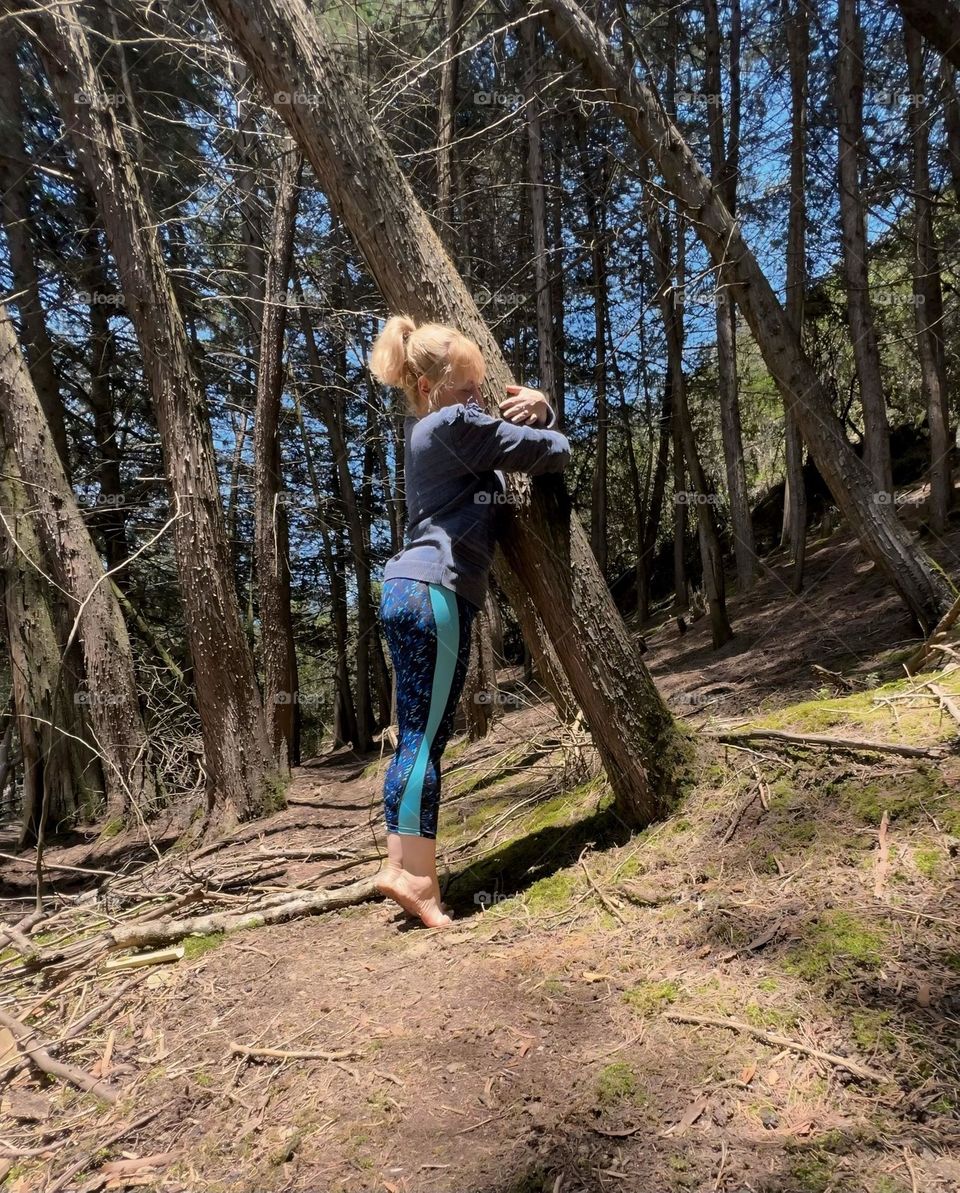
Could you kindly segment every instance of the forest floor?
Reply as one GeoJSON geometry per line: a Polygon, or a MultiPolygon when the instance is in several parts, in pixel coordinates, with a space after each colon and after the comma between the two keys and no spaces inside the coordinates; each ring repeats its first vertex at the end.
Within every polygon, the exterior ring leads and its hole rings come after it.
{"type": "MultiPolygon", "coordinates": [[[[455,737],[445,757],[441,849],[452,930],[428,932],[377,900],[269,927],[187,938],[182,959],[143,970],[109,972],[101,964],[51,978],[16,974],[18,954],[5,952],[1,992],[46,1041],[99,1005],[105,1010],[58,1055],[110,1083],[120,1094],[116,1104],[21,1068],[6,1085],[0,1154],[41,1148],[0,1161],[12,1193],[142,1187],[178,1193],[347,1193],[574,1193],[599,1190],[796,1193],[934,1193],[960,1189],[960,883],[960,761],[957,724],[942,694],[960,695],[960,671],[906,678],[902,663],[916,642],[900,605],[842,534],[810,547],[808,586],[799,599],[785,591],[782,569],[768,571],[752,593],[729,600],[736,638],[719,653],[710,649],[705,618],[681,635],[671,617],[645,633],[647,662],[676,712],[694,728],[767,727],[931,748],[916,758],[773,744],[723,745],[701,733],[695,784],[674,815],[633,836],[619,822],[589,739],[578,740],[512,670],[501,673],[505,713],[484,741],[455,737]],[[326,1059],[243,1055],[255,1048],[327,1053],[326,1059]]],[[[261,888],[315,888],[375,873],[376,860],[339,870],[308,852],[325,844],[373,857],[382,846],[379,800],[388,753],[360,757],[348,751],[312,760],[295,773],[286,810],[244,829],[202,864],[251,866],[261,888]]],[[[130,843],[120,839],[49,851],[49,863],[131,869],[130,843]]],[[[30,858],[6,866],[5,895],[30,899],[30,858]]],[[[172,852],[162,872],[173,890],[204,867],[172,852]]],[[[75,896],[90,876],[62,869],[62,891],[75,896]]],[[[960,552],[959,535],[939,553],[960,552]]]]}

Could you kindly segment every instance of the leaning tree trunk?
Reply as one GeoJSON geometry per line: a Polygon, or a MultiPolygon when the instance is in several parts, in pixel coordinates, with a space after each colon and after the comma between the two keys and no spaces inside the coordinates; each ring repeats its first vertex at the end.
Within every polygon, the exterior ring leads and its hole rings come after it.
{"type": "Polygon", "coordinates": [[[558,40],[584,62],[595,83],[608,91],[642,152],[652,157],[671,190],[676,194],[744,315],[767,367],[783,393],[790,392],[801,432],[816,465],[864,549],[900,595],[922,629],[932,628],[953,601],[951,588],[944,574],[919,550],[908,531],[900,523],[891,503],[877,502],[872,476],[845,438],[843,425],[834,411],[826,389],[802,349],[798,337],[742,233],[710,183],[678,128],[667,116],[655,91],[628,72],[605,36],[572,0],[543,0],[549,11],[547,19],[558,40]]]}
{"type": "Polygon", "coordinates": [[[0,411],[6,440],[15,453],[19,476],[44,479],[32,487],[31,507],[47,570],[69,601],[73,619],[78,619],[75,636],[81,644],[86,686],[81,696],[92,731],[85,743],[101,759],[107,815],[112,821],[130,817],[135,809],[142,815],[152,810],[157,794],[151,753],[141,715],[134,676],[134,663],[126,625],[93,543],[81,517],[6,310],[0,304],[0,411]]]}
{"type": "Polygon", "coordinates": [[[65,472],[70,475],[69,453],[62,404],[54,365],[53,350],[41,301],[40,284],[31,229],[29,190],[32,163],[28,158],[23,139],[23,112],[17,49],[20,33],[10,19],[0,30],[0,205],[9,253],[9,264],[16,293],[15,303],[21,327],[21,339],[33,382],[65,472]]]}
{"type": "Polygon", "coordinates": [[[254,441],[255,546],[264,681],[263,694],[267,732],[277,764],[283,773],[299,763],[299,688],[291,609],[288,519],[284,497],[279,425],[284,385],[284,345],[287,309],[287,290],[291,269],[302,156],[289,142],[282,149],[273,227],[266,264],[260,334],[254,441]]]}
{"type": "MultiPolygon", "coordinates": [[[[96,815],[104,784],[100,760],[87,743],[90,738],[73,670],[62,655],[53,603],[61,595],[44,579],[45,564],[34,524],[33,500],[22,480],[13,448],[3,446],[0,432],[0,504],[4,513],[0,531],[0,563],[2,567],[4,602],[0,616],[5,618],[10,675],[22,771],[21,823],[18,843],[21,847],[42,842],[48,832],[74,827],[82,817],[96,815]]],[[[79,653],[74,645],[67,658],[79,653]]]]}
{"type": "Polygon", "coordinates": [[[863,99],[864,83],[863,44],[858,13],[858,0],[839,0],[839,50],[837,60],[837,105],[839,129],[839,200],[842,230],[843,270],[847,302],[848,321],[864,423],[864,460],[873,477],[877,490],[888,499],[892,493],[892,469],[889,434],[878,344],[869,289],[866,223],[866,209],[860,185],[863,133],[863,99]]]}
{"type": "MultiPolygon", "coordinates": [[[[718,382],[722,440],[737,576],[741,591],[747,591],[755,581],[757,564],[743,449],[736,350],[736,306],[721,287],[717,285],[716,322],[718,382]]],[[[730,128],[727,135],[722,104],[721,35],[717,0],[704,0],[706,60],[705,87],[708,99],[710,156],[712,180],[731,215],[735,214],[739,168],[740,122],[740,58],[741,25],[739,0],[731,2],[729,89],[730,128]]]]}
{"type": "Polygon", "coordinates": [[[938,535],[945,533],[953,493],[945,353],[943,335],[943,306],[939,256],[934,239],[933,202],[929,163],[929,131],[931,111],[926,99],[921,36],[908,22],[904,22],[904,36],[908,67],[910,102],[908,113],[913,152],[915,218],[913,287],[917,342],[922,388],[928,412],[930,469],[929,526],[938,535]]]}
{"type": "Polygon", "coordinates": [[[164,264],[155,216],[146,200],[137,168],[124,142],[114,106],[107,102],[74,1],[66,0],[38,16],[40,53],[79,159],[97,201],[139,343],[153,401],[175,513],[173,536],[204,742],[208,831],[225,830],[276,805],[276,778],[252,656],[244,631],[233,578],[215,463],[214,447],[205,399],[191,364],[185,325],[164,264]]]}
{"type": "Polygon", "coordinates": [[[960,70],[960,5],[954,0],[897,0],[903,16],[947,59],[960,70]]]}
{"type": "MultiPolygon", "coordinates": [[[[809,21],[806,0],[785,0],[785,19],[790,69],[791,108],[790,183],[786,283],[786,314],[799,342],[802,334],[806,280],[806,221],[807,80],[809,61],[809,21]]],[[[787,400],[785,406],[785,448],[786,466],[782,544],[789,544],[793,557],[792,588],[798,593],[803,585],[806,542],[807,498],[803,466],[803,443],[796,414],[787,400]]],[[[784,389],[784,399],[792,396],[784,389]]]]}
{"type": "MultiPolygon", "coordinates": [[[[352,233],[390,308],[455,324],[478,343],[487,364],[485,398],[492,409],[512,379],[497,344],[431,226],[386,141],[363,108],[339,58],[325,42],[304,0],[212,0],[212,5],[268,95],[288,94],[294,102],[276,105],[310,161],[335,210],[352,233]],[[295,102],[299,94],[308,94],[310,103],[295,102]]],[[[593,558],[560,477],[531,478],[512,473],[503,546],[505,556],[529,592],[582,707],[610,778],[619,814],[631,824],[642,825],[663,814],[673,801],[686,754],[682,736],[644,667],[593,558]]]]}

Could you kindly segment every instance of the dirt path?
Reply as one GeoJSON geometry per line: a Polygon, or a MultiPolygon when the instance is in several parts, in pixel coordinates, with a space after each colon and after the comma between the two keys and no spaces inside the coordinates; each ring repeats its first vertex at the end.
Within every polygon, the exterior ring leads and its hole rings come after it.
{"type": "MultiPolygon", "coordinates": [[[[957,849],[960,844],[960,766],[955,755],[927,763],[863,756],[705,750],[695,788],[676,817],[630,838],[616,822],[605,786],[543,706],[520,695],[488,741],[449,749],[442,834],[455,929],[426,932],[378,901],[261,930],[188,940],[182,961],[140,972],[118,1010],[86,1032],[70,1056],[117,1085],[122,1101],[110,1110],[85,1094],[20,1073],[6,1090],[4,1143],[38,1147],[67,1129],[70,1141],[51,1156],[10,1158],[5,1187],[15,1191],[146,1187],[186,1193],[385,1191],[389,1193],[589,1193],[602,1190],[798,1193],[937,1193],[960,1188],[957,1033],[960,1016],[957,849]],[[236,1048],[324,1052],[330,1059],[253,1059],[236,1048]],[[101,1151],[112,1133],[153,1116],[101,1151]]],[[[739,636],[718,658],[705,648],[702,623],[681,638],[671,621],[649,639],[648,661],[675,707],[695,722],[779,713],[782,725],[855,726],[858,735],[936,744],[956,737],[956,726],[917,684],[875,688],[875,679],[893,676],[908,628],[895,603],[839,540],[811,554],[812,588],[793,610],[767,611],[773,579],[733,608],[739,636]],[[853,692],[813,671],[814,663],[849,676],[853,692]]],[[[284,812],[247,829],[215,862],[328,845],[376,855],[384,759],[346,753],[300,769],[284,812]]],[[[328,885],[376,872],[375,861],[338,872],[333,861],[247,862],[267,887],[328,885]]],[[[100,970],[70,988],[33,1022],[46,1039],[117,988],[118,978],[100,970]]],[[[29,881],[29,865],[17,863],[5,874],[9,893],[29,881]]],[[[78,849],[50,857],[64,864],[84,864],[78,849]]]]}

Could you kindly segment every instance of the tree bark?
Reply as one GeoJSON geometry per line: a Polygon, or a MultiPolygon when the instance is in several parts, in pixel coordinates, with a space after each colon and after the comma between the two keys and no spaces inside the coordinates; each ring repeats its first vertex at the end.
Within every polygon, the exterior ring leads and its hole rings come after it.
{"type": "Polygon", "coordinates": [[[284,344],[287,315],[287,290],[291,270],[302,157],[290,141],[282,145],[279,176],[277,180],[274,222],[267,258],[260,335],[254,440],[255,545],[264,682],[263,695],[267,732],[277,764],[284,774],[299,763],[299,687],[291,611],[288,523],[282,472],[279,425],[284,384],[284,344]]]}
{"type": "Polygon", "coordinates": [[[869,288],[866,219],[866,208],[860,185],[863,136],[864,49],[858,9],[860,0],[838,0],[837,106],[839,130],[839,200],[842,230],[843,269],[847,301],[847,313],[864,423],[864,459],[882,499],[890,501],[892,497],[892,467],[888,426],[879,352],[869,288]]]}
{"type": "Polygon", "coordinates": [[[63,590],[74,619],[79,615],[77,635],[83,654],[85,690],[77,695],[93,733],[84,740],[92,754],[100,757],[108,819],[127,819],[135,810],[144,815],[153,810],[157,792],[151,753],[141,715],[134,676],[134,664],[127,629],[73,495],[6,310],[0,304],[0,414],[6,441],[14,451],[19,476],[43,478],[43,483],[32,486],[30,502],[45,563],[55,583],[63,590]]]}
{"type": "MultiPolygon", "coordinates": [[[[267,93],[309,93],[312,102],[276,105],[310,161],[333,206],[352,233],[371,272],[390,307],[423,318],[443,319],[456,325],[477,342],[487,363],[485,402],[493,410],[511,378],[501,353],[384,139],[356,98],[354,87],[324,41],[303,0],[212,0],[214,9],[267,93]]],[[[686,754],[681,735],[643,665],[592,557],[560,477],[543,476],[536,481],[513,473],[508,479],[512,496],[501,545],[505,556],[529,593],[562,662],[607,769],[619,815],[631,825],[646,824],[664,813],[675,797],[686,754]]]]}
{"type": "Polygon", "coordinates": [[[17,48],[20,34],[9,19],[0,30],[0,206],[10,256],[9,263],[16,292],[15,302],[21,326],[21,339],[33,382],[62,465],[69,478],[71,470],[62,403],[54,363],[53,349],[41,301],[39,277],[30,229],[32,225],[28,190],[32,164],[27,156],[23,140],[23,113],[17,48]]]}
{"type": "MultiPolygon", "coordinates": [[[[807,78],[809,63],[809,20],[806,0],[785,0],[785,19],[790,75],[791,104],[790,187],[786,288],[786,315],[800,343],[802,335],[806,281],[806,222],[807,78]]],[[[806,487],[803,470],[803,443],[796,415],[787,390],[783,390],[785,422],[785,449],[786,465],[782,543],[789,544],[793,557],[792,589],[797,593],[802,588],[805,562],[807,508],[806,487]]]]}
{"type": "Polygon", "coordinates": [[[453,208],[453,147],[455,132],[456,91],[458,75],[462,0],[445,0],[445,9],[447,40],[441,69],[437,155],[437,222],[441,230],[440,234],[445,243],[450,243],[450,231],[453,208]]]}
{"type": "Polygon", "coordinates": [[[166,471],[176,513],[173,535],[205,750],[207,831],[225,830],[276,805],[277,784],[251,652],[244,631],[233,580],[208,415],[203,394],[192,369],[185,326],[164,265],[155,217],[145,198],[138,170],[123,140],[114,107],[106,99],[74,1],[68,0],[38,15],[40,54],[82,167],[98,203],[141,349],[163,448],[166,471]]]}
{"type": "Polygon", "coordinates": [[[960,5],[954,0],[897,0],[904,17],[946,58],[956,67],[960,69],[960,5]]]}
{"type": "MultiPolygon", "coordinates": [[[[751,588],[755,580],[757,563],[744,459],[741,418],[739,404],[736,347],[736,306],[719,283],[716,288],[716,329],[720,416],[728,496],[738,582],[742,592],[751,588]]],[[[704,0],[706,39],[706,63],[705,78],[709,117],[709,133],[712,181],[732,217],[735,213],[739,168],[740,115],[740,61],[741,22],[739,0],[732,0],[729,63],[729,137],[725,128],[722,99],[721,40],[718,0],[704,0]]]]}
{"type": "Polygon", "coordinates": [[[918,547],[898,520],[891,504],[878,502],[871,474],[845,439],[843,426],[818,375],[803,352],[798,337],[739,228],[712,187],[680,133],[649,86],[626,72],[605,37],[572,0],[543,0],[549,11],[548,21],[558,40],[585,63],[595,83],[607,91],[642,151],[651,156],[692,221],[746,319],[767,367],[782,391],[790,391],[803,437],[819,470],[864,549],[900,595],[921,628],[932,628],[952,601],[950,584],[918,547]]]}
{"type": "Polygon", "coordinates": [[[912,142],[915,215],[913,277],[913,290],[918,354],[920,365],[922,391],[926,402],[929,432],[930,470],[929,527],[937,535],[945,533],[953,495],[945,355],[943,335],[943,306],[939,255],[934,238],[934,198],[931,187],[929,160],[929,131],[931,111],[926,95],[921,34],[908,22],[904,22],[904,39],[907,58],[910,99],[908,114],[912,142]]]}

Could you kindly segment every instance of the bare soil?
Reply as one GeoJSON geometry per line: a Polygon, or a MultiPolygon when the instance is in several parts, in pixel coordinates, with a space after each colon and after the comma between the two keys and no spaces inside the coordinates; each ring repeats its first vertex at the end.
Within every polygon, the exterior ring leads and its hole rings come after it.
{"type": "MultiPolygon", "coordinates": [[[[756,724],[931,746],[941,754],[922,760],[833,751],[726,747],[702,738],[696,781],[671,818],[631,836],[618,821],[589,739],[564,727],[516,671],[503,671],[504,715],[484,742],[456,738],[447,752],[441,840],[445,893],[457,919],[450,932],[425,931],[379,900],[262,929],[188,939],[183,960],[123,974],[89,967],[51,995],[64,973],[16,978],[18,956],[3,954],[2,1005],[24,1015],[46,1041],[129,982],[127,994],[58,1055],[110,1081],[122,1094],[116,1106],[23,1068],[7,1081],[0,1152],[51,1147],[49,1154],[0,1159],[10,1191],[141,1187],[195,1193],[382,1191],[389,1193],[582,1193],[604,1190],[794,1193],[937,1193],[960,1189],[958,1100],[960,759],[950,751],[959,727],[924,679],[960,693],[957,674],[905,680],[902,663],[917,638],[900,604],[841,533],[810,548],[808,587],[798,599],[784,592],[784,568],[769,568],[753,591],[729,601],[737,638],[719,653],[711,651],[704,619],[680,635],[672,616],[645,630],[646,661],[676,712],[693,728],[756,724]],[[332,1059],[250,1058],[237,1049],[328,1052],[332,1059]]],[[[382,846],[379,798],[387,756],[345,752],[313,760],[294,775],[287,808],[198,862],[173,853],[144,879],[144,890],[186,889],[199,872],[248,868],[248,877],[221,894],[241,907],[252,889],[327,886],[376,873],[375,859],[338,870],[336,861],[263,856],[330,845],[375,857],[382,846]]],[[[137,843],[124,838],[49,851],[49,863],[137,872],[137,843]]],[[[32,876],[29,858],[5,865],[6,898],[28,898],[32,876]]],[[[66,903],[99,879],[64,869],[53,874],[66,903]]],[[[936,547],[948,572],[958,574],[957,535],[936,547]]],[[[93,904],[107,919],[125,912],[107,898],[93,904]]]]}

